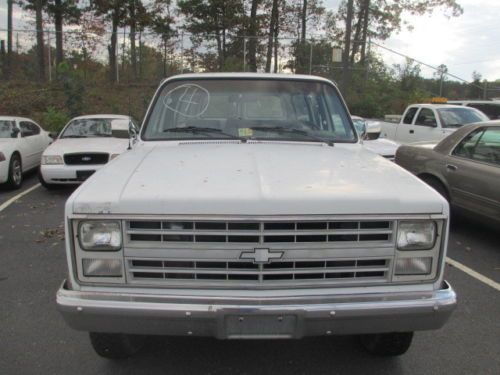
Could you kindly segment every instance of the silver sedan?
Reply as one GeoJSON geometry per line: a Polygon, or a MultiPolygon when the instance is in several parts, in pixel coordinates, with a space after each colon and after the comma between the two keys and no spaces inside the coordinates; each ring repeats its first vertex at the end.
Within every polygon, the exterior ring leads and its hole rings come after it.
{"type": "Polygon", "coordinates": [[[500,223],[500,121],[491,121],[464,126],[441,141],[437,144],[425,143],[402,146],[396,151],[396,163],[421,178],[448,200],[453,207],[477,214],[500,223]]]}

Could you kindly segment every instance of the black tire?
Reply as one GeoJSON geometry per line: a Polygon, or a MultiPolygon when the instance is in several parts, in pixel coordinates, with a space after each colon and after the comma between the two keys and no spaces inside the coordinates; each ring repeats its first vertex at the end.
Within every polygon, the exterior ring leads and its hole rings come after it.
{"type": "Polygon", "coordinates": [[[413,336],[413,332],[403,332],[401,333],[397,332],[395,333],[372,334],[361,336],[361,343],[369,353],[380,356],[397,356],[406,353],[411,344],[413,336]]]}
{"type": "Polygon", "coordinates": [[[91,332],[89,335],[92,346],[96,353],[102,357],[110,359],[125,359],[137,353],[144,346],[145,338],[144,336],[115,333],[99,333],[91,332]]]}
{"type": "Polygon", "coordinates": [[[9,164],[9,168],[7,184],[10,188],[14,189],[18,189],[21,187],[23,179],[22,170],[22,162],[19,154],[13,154],[10,160],[9,164]]]}
{"type": "Polygon", "coordinates": [[[422,176],[421,179],[431,187],[435,190],[449,202],[450,202],[450,200],[448,192],[446,188],[440,180],[434,177],[430,176],[422,176]]]}
{"type": "Polygon", "coordinates": [[[56,184],[51,184],[46,182],[43,177],[41,171],[40,167],[38,170],[38,179],[42,186],[48,190],[54,190],[60,187],[56,184]]]}

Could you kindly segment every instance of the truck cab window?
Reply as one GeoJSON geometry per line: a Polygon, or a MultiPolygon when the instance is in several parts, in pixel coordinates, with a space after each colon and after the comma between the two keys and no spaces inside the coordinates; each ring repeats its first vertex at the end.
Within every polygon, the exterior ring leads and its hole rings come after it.
{"type": "Polygon", "coordinates": [[[403,120],[403,123],[408,124],[412,124],[413,119],[418,109],[419,108],[413,107],[411,108],[409,108],[406,113],[403,120]]]}
{"type": "Polygon", "coordinates": [[[415,122],[415,125],[434,127],[436,127],[437,123],[436,118],[434,112],[430,109],[426,108],[422,108],[419,113],[417,118],[415,122]]]}

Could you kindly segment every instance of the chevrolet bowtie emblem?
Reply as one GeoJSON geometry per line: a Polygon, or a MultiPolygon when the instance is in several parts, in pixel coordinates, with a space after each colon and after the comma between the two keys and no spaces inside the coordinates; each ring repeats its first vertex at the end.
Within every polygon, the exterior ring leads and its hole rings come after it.
{"type": "Polygon", "coordinates": [[[258,264],[268,264],[273,259],[281,259],[284,253],[283,251],[271,251],[267,248],[257,248],[252,251],[246,251],[241,253],[240,259],[248,259],[253,260],[253,263],[258,264]]]}

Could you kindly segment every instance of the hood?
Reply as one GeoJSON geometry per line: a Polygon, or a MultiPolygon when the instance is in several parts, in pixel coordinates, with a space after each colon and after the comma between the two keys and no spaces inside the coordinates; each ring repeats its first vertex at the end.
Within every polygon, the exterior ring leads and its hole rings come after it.
{"type": "Polygon", "coordinates": [[[367,149],[380,155],[385,156],[394,156],[400,144],[394,141],[384,138],[380,138],[373,140],[363,140],[363,146],[367,149]]]}
{"type": "Polygon", "coordinates": [[[68,138],[58,139],[51,144],[44,152],[44,155],[62,155],[66,153],[79,153],[102,152],[113,154],[119,154],[125,151],[128,146],[128,139],[124,139],[111,137],[97,137],[95,138],[68,138]]]}
{"type": "Polygon", "coordinates": [[[198,215],[294,215],[443,213],[445,201],[434,191],[408,172],[392,163],[366,150],[359,144],[336,144],[333,148],[324,144],[284,143],[236,143],[197,142],[193,141],[181,143],[167,142],[153,144],[139,145],[99,170],[78,189],[68,201],[67,213],[84,213],[198,215]]]}

